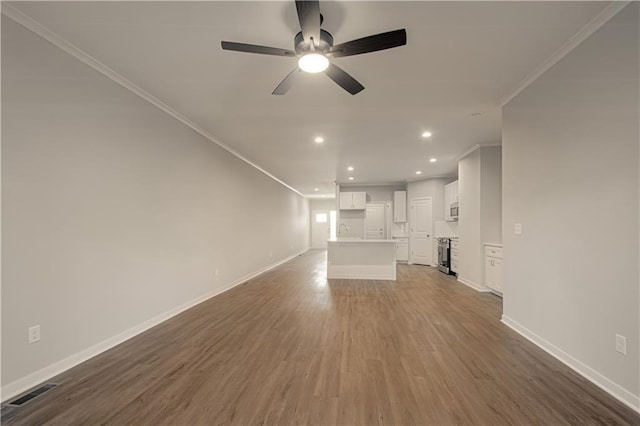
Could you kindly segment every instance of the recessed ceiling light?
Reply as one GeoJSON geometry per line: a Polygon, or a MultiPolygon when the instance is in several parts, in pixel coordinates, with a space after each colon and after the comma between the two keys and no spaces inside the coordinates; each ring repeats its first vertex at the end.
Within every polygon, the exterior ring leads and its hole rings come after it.
{"type": "Polygon", "coordinates": [[[354,177],[348,177],[348,180],[354,180],[354,177]]]}
{"type": "Polygon", "coordinates": [[[354,169],[354,167],[352,166],[350,166],[346,169],[349,171],[353,171],[354,169]]]}
{"type": "Polygon", "coordinates": [[[416,175],[421,175],[422,173],[422,172],[418,170],[418,171],[415,172],[416,175]]]}
{"type": "Polygon", "coordinates": [[[429,162],[430,161],[432,163],[438,162],[437,161],[437,159],[435,158],[430,158],[429,162]]]}
{"type": "Polygon", "coordinates": [[[422,133],[422,137],[424,138],[428,138],[432,136],[432,133],[428,131],[426,131],[422,133]]]}
{"type": "Polygon", "coordinates": [[[317,188],[314,188],[314,191],[317,191],[315,192],[319,191],[319,188],[315,187],[317,188]]]}
{"type": "Polygon", "coordinates": [[[322,143],[324,142],[324,138],[319,136],[314,139],[314,141],[317,143],[322,143]]]}

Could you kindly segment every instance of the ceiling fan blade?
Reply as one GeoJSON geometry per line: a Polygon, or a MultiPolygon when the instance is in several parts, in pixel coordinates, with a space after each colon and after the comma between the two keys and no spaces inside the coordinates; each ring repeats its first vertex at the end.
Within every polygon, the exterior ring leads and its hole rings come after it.
{"type": "Polygon", "coordinates": [[[339,67],[331,63],[328,68],[325,72],[327,76],[333,80],[334,82],[353,95],[357,94],[365,88],[361,84],[345,71],[339,67]]]}
{"type": "Polygon", "coordinates": [[[283,79],[277,87],[273,90],[272,95],[283,95],[287,93],[290,88],[291,88],[300,72],[300,68],[296,68],[283,79]]]}
{"type": "Polygon", "coordinates": [[[333,46],[328,53],[335,57],[341,57],[362,54],[401,46],[406,44],[406,29],[401,29],[388,32],[377,34],[343,43],[333,46]]]}
{"type": "Polygon", "coordinates": [[[320,41],[320,32],[321,20],[318,0],[296,0],[295,2],[299,21],[300,23],[302,34],[306,43],[310,43],[311,39],[313,39],[315,45],[318,45],[320,41]]]}
{"type": "Polygon", "coordinates": [[[226,41],[221,42],[222,49],[249,53],[253,53],[271,55],[279,56],[292,57],[296,56],[295,52],[290,50],[258,45],[249,44],[232,42],[226,41]]]}

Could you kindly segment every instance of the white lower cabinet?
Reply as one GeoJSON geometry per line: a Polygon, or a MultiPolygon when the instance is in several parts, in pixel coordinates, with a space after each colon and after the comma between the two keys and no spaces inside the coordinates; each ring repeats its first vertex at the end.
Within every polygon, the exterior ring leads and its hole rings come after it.
{"type": "Polygon", "coordinates": [[[502,257],[502,247],[486,245],[485,248],[485,285],[491,289],[501,294],[502,294],[503,260],[502,257]]]}
{"type": "Polygon", "coordinates": [[[451,238],[450,255],[450,271],[457,274],[459,270],[459,242],[457,238],[451,238]]]}
{"type": "Polygon", "coordinates": [[[396,260],[399,262],[407,262],[409,258],[408,238],[396,238],[396,260]]]}

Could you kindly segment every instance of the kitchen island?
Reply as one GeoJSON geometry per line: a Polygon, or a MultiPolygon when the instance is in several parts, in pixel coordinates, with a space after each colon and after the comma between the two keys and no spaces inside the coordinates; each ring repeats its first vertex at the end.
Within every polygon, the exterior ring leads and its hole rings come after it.
{"type": "Polygon", "coordinates": [[[396,241],[383,239],[338,238],[328,240],[327,278],[344,279],[396,280],[396,241]]]}

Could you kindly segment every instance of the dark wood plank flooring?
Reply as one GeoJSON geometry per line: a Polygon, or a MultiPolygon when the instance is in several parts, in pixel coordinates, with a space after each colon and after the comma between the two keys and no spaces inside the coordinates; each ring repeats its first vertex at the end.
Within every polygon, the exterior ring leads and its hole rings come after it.
{"type": "Polygon", "coordinates": [[[479,293],[426,266],[398,265],[398,282],[347,280],[326,280],[326,252],[312,251],[257,278],[205,302],[51,380],[60,386],[18,408],[3,412],[3,424],[151,425],[294,424],[354,425],[388,424],[413,425],[640,424],[638,415],[499,322],[501,314],[501,299],[492,295],[479,293]]]}

